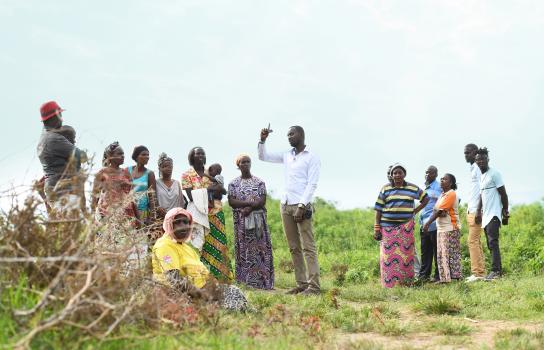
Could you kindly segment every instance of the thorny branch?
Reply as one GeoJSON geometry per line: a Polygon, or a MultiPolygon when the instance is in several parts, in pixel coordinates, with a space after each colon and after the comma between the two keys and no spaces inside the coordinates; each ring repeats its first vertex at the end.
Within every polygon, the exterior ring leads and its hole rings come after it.
{"type": "Polygon", "coordinates": [[[205,316],[188,315],[186,310],[199,310],[199,306],[192,303],[187,296],[158,286],[152,279],[149,267],[149,256],[140,256],[137,248],[148,244],[146,230],[136,230],[123,220],[122,208],[100,224],[90,217],[79,218],[75,220],[61,218],[51,221],[44,218],[37,198],[27,198],[22,205],[16,205],[0,214],[0,300],[24,300],[13,305],[7,304],[4,310],[10,312],[17,324],[17,335],[13,334],[13,343],[0,346],[10,348],[30,348],[39,334],[63,327],[71,327],[73,331],[68,333],[76,343],[87,339],[108,340],[138,338],[143,334],[125,334],[119,331],[121,324],[133,322],[146,325],[144,336],[160,333],[160,324],[179,329],[188,329],[184,325],[192,325],[200,320],[205,320],[205,316]],[[23,298],[4,298],[10,293],[21,293],[23,298]]]}

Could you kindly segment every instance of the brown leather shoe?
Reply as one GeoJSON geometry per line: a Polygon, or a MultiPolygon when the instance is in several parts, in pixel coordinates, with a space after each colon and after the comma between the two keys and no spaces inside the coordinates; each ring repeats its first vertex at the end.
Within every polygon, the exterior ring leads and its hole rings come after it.
{"type": "Polygon", "coordinates": [[[306,290],[308,288],[305,286],[298,286],[286,292],[286,294],[295,295],[293,294],[298,294],[306,290]]]}

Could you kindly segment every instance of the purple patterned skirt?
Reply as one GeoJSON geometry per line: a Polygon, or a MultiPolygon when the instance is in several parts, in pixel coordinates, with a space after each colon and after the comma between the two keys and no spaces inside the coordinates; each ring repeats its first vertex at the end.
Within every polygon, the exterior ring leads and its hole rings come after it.
{"type": "Polygon", "coordinates": [[[245,221],[241,210],[233,210],[235,243],[235,270],[236,280],[249,286],[260,289],[274,289],[274,273],[272,249],[270,234],[268,226],[266,223],[266,211],[257,215],[263,215],[263,219],[265,224],[262,234],[256,234],[253,232],[245,229],[245,221]]]}

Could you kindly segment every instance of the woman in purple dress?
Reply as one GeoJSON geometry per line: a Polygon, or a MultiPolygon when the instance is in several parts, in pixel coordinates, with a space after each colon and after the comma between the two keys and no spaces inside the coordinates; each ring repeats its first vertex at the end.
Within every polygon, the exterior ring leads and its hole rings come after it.
{"type": "Polygon", "coordinates": [[[262,289],[274,289],[274,273],[272,249],[270,234],[267,222],[266,207],[266,190],[265,183],[260,179],[252,175],[250,171],[252,161],[248,155],[239,155],[236,160],[236,164],[241,172],[241,176],[233,180],[228,187],[228,198],[229,204],[233,209],[235,244],[236,276],[236,280],[251,287],[262,289]]]}

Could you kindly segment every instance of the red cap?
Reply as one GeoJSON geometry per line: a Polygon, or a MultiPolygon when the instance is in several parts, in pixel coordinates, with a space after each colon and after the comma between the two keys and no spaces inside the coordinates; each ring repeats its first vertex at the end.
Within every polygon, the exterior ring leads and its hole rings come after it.
{"type": "Polygon", "coordinates": [[[41,119],[43,121],[45,121],[60,113],[61,112],[66,111],[60,107],[55,101],[50,101],[45,103],[40,107],[41,119]]]}

